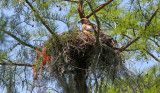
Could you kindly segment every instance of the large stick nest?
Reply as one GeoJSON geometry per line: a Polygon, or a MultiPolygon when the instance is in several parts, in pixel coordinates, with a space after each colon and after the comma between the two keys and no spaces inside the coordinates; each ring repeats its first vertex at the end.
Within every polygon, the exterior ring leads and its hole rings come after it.
{"type": "MultiPolygon", "coordinates": [[[[113,82],[116,77],[120,77],[126,75],[126,73],[128,73],[126,68],[125,67],[122,62],[122,53],[118,50],[113,49],[117,46],[117,42],[112,37],[108,35],[103,32],[100,32],[100,37],[99,39],[100,43],[97,47],[96,42],[96,36],[92,35],[85,35],[84,33],[80,32],[66,32],[59,35],[60,39],[59,40],[52,38],[50,39],[49,44],[47,49],[47,53],[51,56],[51,61],[46,67],[47,71],[49,71],[50,76],[48,77],[53,77],[57,79],[58,80],[60,85],[64,88],[67,86],[63,86],[68,83],[68,87],[77,89],[73,85],[77,83],[77,79],[82,78],[80,79],[85,81],[90,78],[94,79],[99,78],[106,77],[112,80],[113,82]]],[[[93,80],[89,81],[90,82],[93,80]]]]}
{"type": "Polygon", "coordinates": [[[120,71],[119,71],[121,66],[124,67],[122,63],[122,54],[120,51],[112,49],[115,48],[117,46],[117,42],[113,38],[106,34],[102,32],[100,34],[100,39],[99,37],[100,44],[98,47],[96,44],[96,36],[92,35],[87,35],[87,37],[84,33],[80,32],[65,32],[60,35],[60,41],[58,41],[52,38],[50,44],[51,42],[50,48],[49,46],[48,52],[51,56],[51,61],[48,66],[50,74],[59,76],[60,75],[65,74],[74,73],[75,69],[80,69],[85,70],[90,74],[89,72],[92,72],[93,69],[102,70],[106,70],[110,76],[114,76],[118,75],[120,71]]]}

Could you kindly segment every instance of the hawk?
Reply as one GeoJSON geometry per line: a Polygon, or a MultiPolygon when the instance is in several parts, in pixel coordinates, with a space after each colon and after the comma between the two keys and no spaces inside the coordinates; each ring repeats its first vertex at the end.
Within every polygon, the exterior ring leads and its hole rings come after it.
{"type": "Polygon", "coordinates": [[[83,23],[82,24],[82,31],[85,35],[89,36],[87,35],[91,35],[89,34],[92,33],[96,34],[97,32],[97,26],[89,21],[87,18],[82,18],[79,22],[83,23]]]}
{"type": "MultiPolygon", "coordinates": [[[[82,18],[79,22],[83,23],[82,24],[82,31],[85,35],[89,36],[92,32],[93,33],[96,35],[98,30],[98,27],[94,24],[90,22],[87,18],[82,18]]],[[[117,41],[115,40],[110,36],[100,29],[100,30],[99,34],[100,40],[103,44],[109,45],[107,46],[114,47],[112,46],[116,45],[117,41]]]]}

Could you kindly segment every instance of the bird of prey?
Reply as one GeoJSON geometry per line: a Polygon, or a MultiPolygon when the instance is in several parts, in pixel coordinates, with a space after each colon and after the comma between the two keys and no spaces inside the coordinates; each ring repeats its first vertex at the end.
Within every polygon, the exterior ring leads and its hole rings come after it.
{"type": "Polygon", "coordinates": [[[97,32],[97,26],[89,21],[87,18],[82,18],[79,22],[83,23],[82,24],[82,32],[86,35],[88,36],[89,35],[92,33],[96,34],[97,32]]]}
{"type": "MultiPolygon", "coordinates": [[[[92,34],[90,33],[94,33],[96,35],[98,31],[98,27],[94,24],[90,22],[87,18],[82,18],[79,22],[83,23],[82,24],[82,32],[86,35],[88,36],[92,34]]],[[[110,36],[100,29],[99,36],[101,42],[106,44],[111,47],[115,45],[117,42],[116,40],[115,40],[110,36]]]]}

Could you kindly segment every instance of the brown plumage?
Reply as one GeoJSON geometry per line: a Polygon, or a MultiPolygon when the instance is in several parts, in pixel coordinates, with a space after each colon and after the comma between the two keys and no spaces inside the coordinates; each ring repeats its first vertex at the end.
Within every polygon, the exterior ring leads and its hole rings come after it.
{"type": "MultiPolygon", "coordinates": [[[[94,33],[96,35],[98,31],[98,27],[94,24],[90,22],[87,18],[82,18],[79,22],[83,23],[82,24],[82,32],[86,35],[88,36],[92,34],[90,33],[94,33]]],[[[113,47],[114,44],[118,42],[115,40],[110,36],[100,29],[99,35],[101,42],[106,44],[111,47],[113,47]]]]}
{"type": "Polygon", "coordinates": [[[93,31],[95,35],[97,32],[97,26],[89,21],[87,18],[83,18],[79,21],[82,23],[82,32],[88,36],[89,34],[90,36],[91,31],[93,34],[93,31]]]}

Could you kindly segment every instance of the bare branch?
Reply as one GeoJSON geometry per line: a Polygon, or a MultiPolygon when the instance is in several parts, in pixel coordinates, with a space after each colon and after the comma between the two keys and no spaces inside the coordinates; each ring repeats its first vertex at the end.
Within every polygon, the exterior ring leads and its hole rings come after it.
{"type": "Polygon", "coordinates": [[[23,45],[27,46],[34,49],[35,51],[36,47],[30,44],[28,44],[20,39],[19,38],[8,31],[4,30],[5,29],[0,28],[0,30],[7,34],[16,40],[23,45]]]}
{"type": "MultiPolygon", "coordinates": [[[[94,15],[96,19],[97,26],[98,30],[96,36],[96,44],[98,47],[99,43],[99,39],[100,27],[100,23],[98,18],[96,14],[94,12],[94,15]]],[[[87,1],[88,4],[92,11],[93,11],[93,9],[90,3],[87,1]]]]}
{"type": "Polygon", "coordinates": [[[124,36],[129,37],[127,38],[132,39],[132,37],[130,37],[130,36],[126,34],[121,34],[124,36]]]}
{"type": "Polygon", "coordinates": [[[157,61],[160,62],[160,59],[159,59],[150,52],[148,50],[144,49],[147,53],[148,54],[152,57],[157,61]]]}
{"type": "Polygon", "coordinates": [[[142,8],[140,4],[140,0],[138,0],[138,5],[142,14],[142,16],[146,18],[143,12],[142,8]]]}
{"type": "Polygon", "coordinates": [[[41,22],[52,35],[57,39],[58,39],[58,38],[57,34],[53,31],[52,30],[46,23],[43,19],[38,12],[32,5],[28,0],[25,0],[26,2],[30,7],[35,14],[35,16],[37,16],[40,20],[41,22]]]}
{"type": "Polygon", "coordinates": [[[109,1],[99,6],[92,12],[88,15],[87,14],[86,18],[92,17],[91,16],[100,10],[104,7],[112,2],[114,0],[109,0],[109,1]]]}
{"type": "Polygon", "coordinates": [[[123,51],[127,48],[132,44],[138,40],[140,39],[140,37],[136,37],[136,38],[132,40],[126,45],[122,47],[121,46],[121,51],[123,51]]]}
{"type": "Polygon", "coordinates": [[[65,1],[71,2],[78,3],[78,0],[62,0],[65,1]]]}
{"type": "Polygon", "coordinates": [[[158,47],[160,47],[159,43],[154,40],[150,38],[148,39],[155,43],[158,47]]]}
{"type": "Polygon", "coordinates": [[[147,26],[149,26],[152,20],[156,15],[158,12],[160,8],[159,6],[154,13],[152,15],[148,21],[145,26],[145,31],[147,28],[147,26]]]}
{"type": "Polygon", "coordinates": [[[84,18],[85,17],[82,9],[83,3],[83,1],[81,0],[78,2],[78,7],[79,5],[78,10],[78,11],[80,18],[84,18]]]}
{"type": "Polygon", "coordinates": [[[24,63],[17,63],[7,62],[3,62],[1,63],[0,64],[0,65],[4,65],[17,66],[22,66],[33,67],[33,65],[24,63]]]}
{"type": "Polygon", "coordinates": [[[137,51],[139,49],[126,49],[123,51],[137,51]]]}

